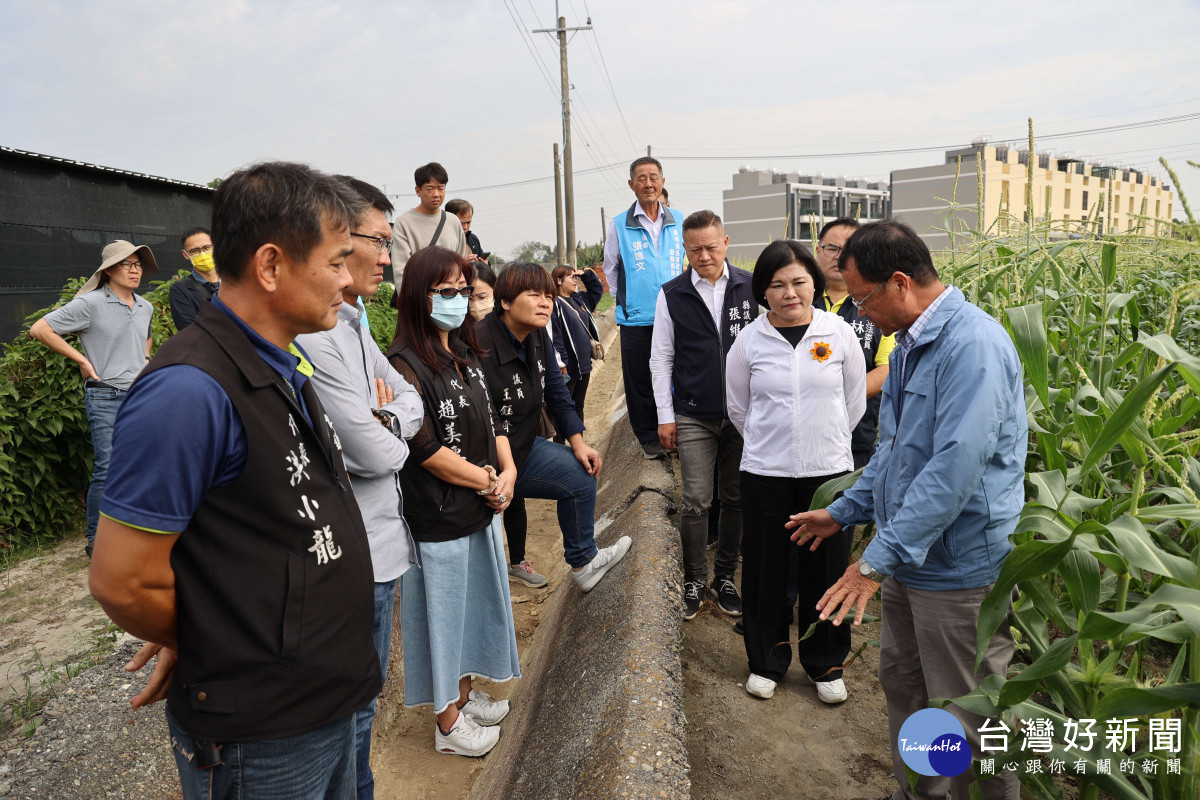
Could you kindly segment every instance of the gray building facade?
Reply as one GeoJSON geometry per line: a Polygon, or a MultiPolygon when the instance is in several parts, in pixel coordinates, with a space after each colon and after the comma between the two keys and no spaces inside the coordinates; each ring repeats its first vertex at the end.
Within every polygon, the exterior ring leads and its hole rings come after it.
{"type": "Polygon", "coordinates": [[[891,193],[887,183],[807,174],[754,170],[743,166],[732,178],[732,188],[723,191],[723,218],[730,241],[728,257],[731,262],[750,269],[767,244],[775,240],[789,238],[809,242],[825,223],[843,215],[866,221],[884,218],[891,210],[891,193]]]}

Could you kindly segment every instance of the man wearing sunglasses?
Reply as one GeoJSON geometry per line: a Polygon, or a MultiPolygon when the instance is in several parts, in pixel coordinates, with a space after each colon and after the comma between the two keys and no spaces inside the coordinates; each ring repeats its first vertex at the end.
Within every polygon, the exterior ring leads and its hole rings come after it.
{"type": "MultiPolygon", "coordinates": [[[[374,609],[372,635],[384,682],[390,653],[394,601],[398,579],[416,560],[416,550],[404,517],[399,473],[410,453],[406,441],[420,429],[424,414],[420,394],[394,371],[367,329],[365,310],[359,298],[374,296],[383,280],[384,268],[390,263],[391,229],[386,216],[394,211],[392,204],[378,188],[349,176],[337,176],[370,207],[364,218],[350,233],[353,250],[345,262],[352,282],[343,289],[337,324],[331,330],[297,336],[296,343],[307,353],[315,369],[312,379],[319,397],[341,440],[342,454],[367,532],[374,576],[374,609]]],[[[376,708],[376,699],[355,715],[357,800],[373,798],[374,783],[370,765],[371,727],[376,708]]]]}
{"type": "Polygon", "coordinates": [[[52,350],[76,362],[84,379],[86,411],[94,452],[92,477],[87,496],[86,553],[91,558],[99,517],[99,506],[105,487],[112,446],[112,431],[117,412],[128,390],[149,359],[151,339],[152,304],[134,293],[145,274],[157,268],[150,248],[119,240],[106,245],[102,252],[102,263],[67,304],[52,311],[30,327],[29,335],[45,344],[52,350]],[[82,351],[75,348],[62,337],[76,332],[82,351]]]}
{"type": "Polygon", "coordinates": [[[202,303],[209,302],[219,289],[220,281],[213,256],[213,244],[208,228],[196,226],[187,230],[181,236],[182,253],[192,266],[191,274],[171,284],[169,291],[169,302],[171,314],[177,330],[182,330],[193,322],[202,303]]]}

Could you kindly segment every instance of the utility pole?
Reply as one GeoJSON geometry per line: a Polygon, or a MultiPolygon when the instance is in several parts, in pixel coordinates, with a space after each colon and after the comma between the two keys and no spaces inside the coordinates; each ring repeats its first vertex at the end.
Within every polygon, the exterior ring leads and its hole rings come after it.
{"type": "Polygon", "coordinates": [[[554,142],[553,147],[555,194],[556,222],[556,266],[564,264],[564,253],[565,249],[562,188],[560,170],[559,150],[558,144],[554,142]]]}
{"type": "Polygon", "coordinates": [[[567,50],[567,33],[582,30],[591,30],[590,16],[585,26],[567,28],[565,17],[558,15],[556,29],[536,29],[531,32],[552,33],[557,35],[560,52],[562,118],[563,130],[563,182],[565,229],[566,264],[576,267],[576,252],[573,183],[573,167],[571,141],[569,89],[567,50]]]}
{"type": "Polygon", "coordinates": [[[601,244],[602,250],[606,243],[607,223],[604,206],[600,208],[601,217],[601,244]]]}
{"type": "Polygon", "coordinates": [[[652,157],[651,146],[647,145],[647,157],[652,157]]]}

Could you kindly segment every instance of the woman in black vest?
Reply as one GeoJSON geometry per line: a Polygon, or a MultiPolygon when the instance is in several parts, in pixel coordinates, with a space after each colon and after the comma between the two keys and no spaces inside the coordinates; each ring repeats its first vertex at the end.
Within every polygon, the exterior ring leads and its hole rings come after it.
{"type": "Polygon", "coordinates": [[[557,290],[552,321],[552,334],[560,359],[565,365],[563,374],[567,377],[567,386],[580,420],[584,421],[584,408],[592,367],[592,341],[599,342],[599,335],[592,314],[604,292],[603,285],[592,270],[573,270],[569,267],[561,266],[552,271],[552,278],[557,290]],[[581,282],[585,288],[581,291],[577,290],[581,282]]]}
{"type": "Polygon", "coordinates": [[[439,752],[479,757],[489,752],[501,736],[497,723],[509,712],[508,700],[496,701],[472,688],[471,675],[502,682],[520,675],[501,531],[496,516],[510,503],[517,474],[506,436],[498,435],[471,318],[467,314],[473,266],[459,255],[439,246],[417,251],[407,263],[399,295],[396,337],[388,353],[392,365],[421,393],[426,416],[422,428],[410,442],[410,456],[400,475],[407,521],[418,544],[420,568],[407,570],[401,581],[405,706],[433,704],[438,717],[434,746],[439,752]]]}
{"type": "MultiPolygon", "coordinates": [[[[487,352],[482,361],[497,420],[509,443],[519,475],[515,488],[514,509],[520,509],[525,497],[557,500],[558,519],[564,542],[564,558],[572,568],[572,578],[585,591],[590,591],[609,569],[623,557],[632,540],[623,536],[612,546],[597,549],[594,533],[597,480],[603,462],[599,453],[583,441],[584,426],[579,419],[563,379],[554,362],[554,354],[547,330],[555,295],[551,276],[538,264],[518,263],[509,265],[499,274],[495,288],[496,308],[476,326],[480,344],[487,352]],[[569,442],[569,447],[538,436],[544,403],[559,433],[569,442]]],[[[523,575],[532,568],[525,556],[525,533],[527,521],[522,513],[510,520],[511,509],[503,516],[509,548],[509,577],[530,583],[523,575]]]]}

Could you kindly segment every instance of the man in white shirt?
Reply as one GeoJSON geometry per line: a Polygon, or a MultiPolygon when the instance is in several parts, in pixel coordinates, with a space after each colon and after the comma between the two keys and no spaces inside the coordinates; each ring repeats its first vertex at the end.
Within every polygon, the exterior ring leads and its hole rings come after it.
{"type": "Polygon", "coordinates": [[[694,213],[682,222],[684,246],[691,269],[663,285],[657,296],[650,362],[661,447],[678,450],[683,485],[680,527],[684,567],[684,620],[691,620],[699,610],[708,574],[706,547],[715,468],[719,465],[720,524],[713,582],[708,588],[719,609],[733,616],[741,616],[741,599],[733,579],[738,561],[742,531],[739,465],[742,457],[742,438],[728,417],[725,400],[725,359],[736,336],[757,314],[758,305],[753,296],[750,273],[729,264],[725,259],[729,241],[720,218],[708,210],[694,213]]]}

